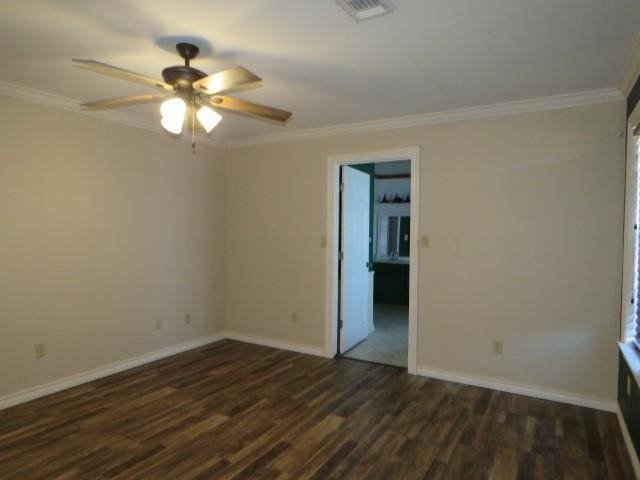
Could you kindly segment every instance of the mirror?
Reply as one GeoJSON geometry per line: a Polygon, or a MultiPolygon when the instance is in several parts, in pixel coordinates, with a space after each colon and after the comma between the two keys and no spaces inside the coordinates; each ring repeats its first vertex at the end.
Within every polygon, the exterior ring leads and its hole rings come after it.
{"type": "Polygon", "coordinates": [[[410,217],[401,215],[379,215],[378,224],[376,258],[386,260],[396,260],[400,259],[407,260],[410,255],[410,217]]]}

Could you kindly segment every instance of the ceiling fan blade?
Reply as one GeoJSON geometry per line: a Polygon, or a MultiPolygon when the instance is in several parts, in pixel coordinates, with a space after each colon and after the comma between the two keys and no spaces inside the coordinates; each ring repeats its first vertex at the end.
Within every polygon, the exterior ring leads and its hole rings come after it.
{"type": "Polygon", "coordinates": [[[81,104],[82,107],[93,110],[101,110],[142,104],[153,103],[166,99],[169,96],[158,94],[149,94],[147,95],[141,95],[122,97],[91,102],[81,104]]]}
{"type": "Polygon", "coordinates": [[[260,120],[267,121],[281,125],[285,125],[290,119],[293,113],[270,107],[237,99],[232,97],[218,96],[214,96],[210,98],[210,103],[213,107],[253,118],[260,120]]]}
{"type": "Polygon", "coordinates": [[[173,92],[173,87],[163,81],[154,79],[150,77],[103,63],[92,60],[73,59],[74,66],[95,72],[129,81],[151,87],[173,92]]]}
{"type": "Polygon", "coordinates": [[[253,89],[262,86],[262,79],[246,69],[242,67],[234,67],[208,76],[194,82],[193,87],[195,90],[208,95],[212,95],[235,92],[243,90],[253,89]]]}

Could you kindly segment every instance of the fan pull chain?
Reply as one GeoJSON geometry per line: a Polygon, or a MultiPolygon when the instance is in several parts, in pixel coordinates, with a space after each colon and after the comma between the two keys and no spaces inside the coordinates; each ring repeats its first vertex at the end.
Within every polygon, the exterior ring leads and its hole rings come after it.
{"type": "Polygon", "coordinates": [[[196,109],[195,102],[195,97],[193,97],[192,100],[192,141],[191,145],[192,149],[192,154],[196,154],[195,133],[195,107],[196,109]]]}

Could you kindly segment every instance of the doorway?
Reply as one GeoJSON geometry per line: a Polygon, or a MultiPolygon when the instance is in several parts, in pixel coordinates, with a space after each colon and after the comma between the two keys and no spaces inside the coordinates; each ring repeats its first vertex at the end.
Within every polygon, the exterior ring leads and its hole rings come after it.
{"type": "Polygon", "coordinates": [[[410,160],[402,161],[359,164],[341,166],[340,179],[340,217],[339,310],[338,353],[344,357],[407,368],[408,360],[408,325],[410,237],[410,160]]]}
{"type": "Polygon", "coordinates": [[[418,184],[419,166],[419,151],[417,147],[396,150],[328,157],[327,293],[326,353],[331,357],[337,355],[407,368],[410,373],[416,373],[417,353],[417,292],[419,196],[418,184]]]}

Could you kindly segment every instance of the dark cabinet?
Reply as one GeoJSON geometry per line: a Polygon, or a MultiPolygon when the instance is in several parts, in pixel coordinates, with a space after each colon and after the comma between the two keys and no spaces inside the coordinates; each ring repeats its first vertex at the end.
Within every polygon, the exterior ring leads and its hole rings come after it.
{"type": "Polygon", "coordinates": [[[374,303],[409,305],[409,264],[401,262],[374,262],[374,303]]]}

